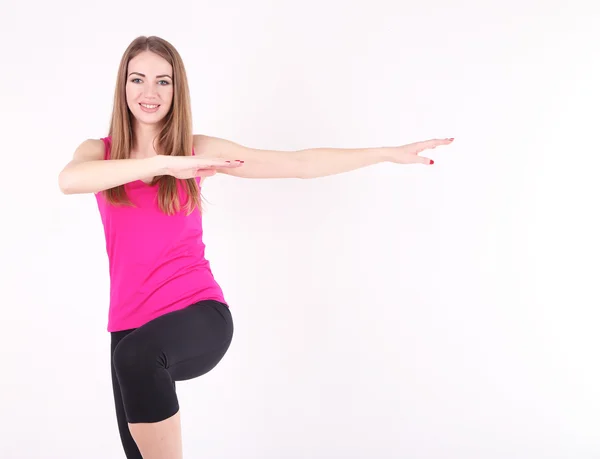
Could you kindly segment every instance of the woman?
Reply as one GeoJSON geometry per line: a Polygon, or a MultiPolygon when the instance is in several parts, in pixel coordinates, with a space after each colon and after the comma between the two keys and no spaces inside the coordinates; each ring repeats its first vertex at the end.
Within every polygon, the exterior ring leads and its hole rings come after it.
{"type": "Polygon", "coordinates": [[[123,55],[118,73],[111,124],[107,138],[86,140],[77,148],[72,159],[59,174],[59,185],[64,194],[94,193],[104,226],[110,273],[110,303],[107,329],[111,334],[111,372],[118,427],[127,458],[174,459],[182,457],[181,425],[175,382],[200,376],[214,368],[227,352],[233,336],[232,316],[221,289],[213,277],[203,244],[200,190],[205,179],[219,173],[245,178],[312,178],[345,172],[381,162],[434,164],[430,159],[417,156],[419,152],[451,143],[453,139],[433,140],[397,147],[346,150],[322,148],[288,152],[251,149],[220,138],[193,134],[187,77],[180,55],[170,43],[158,37],[137,37],[123,55]]]}

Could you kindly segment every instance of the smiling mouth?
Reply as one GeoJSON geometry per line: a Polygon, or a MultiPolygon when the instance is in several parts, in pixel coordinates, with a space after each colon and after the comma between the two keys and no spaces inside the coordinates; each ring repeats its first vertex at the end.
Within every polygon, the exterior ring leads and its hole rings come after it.
{"type": "Polygon", "coordinates": [[[143,111],[149,112],[153,112],[157,111],[160,106],[159,104],[143,104],[141,103],[139,104],[143,111]]]}

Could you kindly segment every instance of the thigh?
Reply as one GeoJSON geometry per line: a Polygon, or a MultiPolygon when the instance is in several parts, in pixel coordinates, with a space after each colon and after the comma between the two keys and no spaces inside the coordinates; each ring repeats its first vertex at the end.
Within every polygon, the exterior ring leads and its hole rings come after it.
{"type": "Polygon", "coordinates": [[[191,379],[206,373],[216,366],[225,354],[231,344],[234,329],[232,317],[228,307],[220,302],[209,300],[204,300],[180,310],[163,315],[143,325],[124,338],[121,344],[134,349],[136,353],[144,354],[158,362],[169,372],[174,381],[191,379]]]}
{"type": "Polygon", "coordinates": [[[113,361],[113,356],[115,348],[123,338],[134,330],[128,330],[111,333],[111,372],[114,401],[117,422],[121,443],[127,459],[142,459],[142,456],[131,434],[129,429],[119,383],[116,373],[113,361]]]}
{"type": "MultiPolygon", "coordinates": [[[[143,459],[129,429],[127,417],[123,400],[123,395],[115,367],[114,362],[114,353],[115,349],[122,339],[135,330],[131,329],[111,333],[111,376],[115,410],[120,438],[127,458],[143,459]]],[[[176,391],[176,384],[173,379],[172,384],[173,390],[176,391]]]]}

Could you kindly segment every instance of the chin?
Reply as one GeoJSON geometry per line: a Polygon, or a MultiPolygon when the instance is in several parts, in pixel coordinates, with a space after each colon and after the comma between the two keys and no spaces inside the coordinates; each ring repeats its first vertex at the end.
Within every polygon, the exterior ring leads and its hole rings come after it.
{"type": "Polygon", "coordinates": [[[137,115],[136,117],[139,122],[147,124],[154,124],[162,122],[165,118],[165,115],[159,115],[149,116],[146,114],[142,114],[144,115],[137,115]]]}
{"type": "Polygon", "coordinates": [[[141,124],[153,125],[161,123],[165,118],[166,114],[158,112],[152,114],[141,112],[136,110],[133,115],[137,122],[141,124]]]}

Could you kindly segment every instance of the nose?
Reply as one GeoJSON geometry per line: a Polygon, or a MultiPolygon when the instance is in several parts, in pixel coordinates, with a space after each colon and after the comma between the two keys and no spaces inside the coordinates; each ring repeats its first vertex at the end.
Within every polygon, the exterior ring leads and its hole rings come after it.
{"type": "Polygon", "coordinates": [[[153,99],[157,97],[157,88],[152,84],[148,84],[150,85],[145,85],[144,90],[144,97],[148,99],[153,99]]]}

